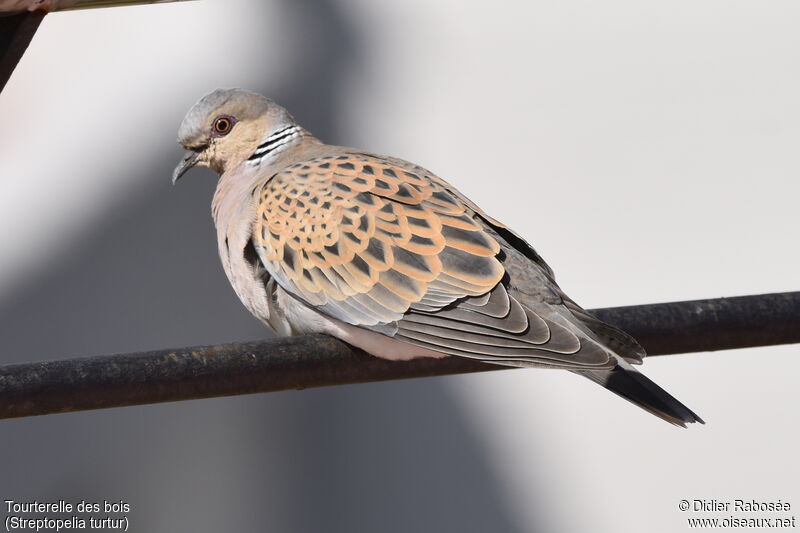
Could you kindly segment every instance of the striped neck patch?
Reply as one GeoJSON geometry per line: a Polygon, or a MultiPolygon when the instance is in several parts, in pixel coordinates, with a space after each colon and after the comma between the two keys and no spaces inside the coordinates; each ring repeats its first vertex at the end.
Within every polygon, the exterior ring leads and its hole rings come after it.
{"type": "Polygon", "coordinates": [[[264,140],[248,158],[248,162],[253,165],[258,165],[267,156],[280,151],[288,144],[296,140],[305,135],[305,131],[300,127],[296,125],[291,125],[277,131],[264,140]]]}

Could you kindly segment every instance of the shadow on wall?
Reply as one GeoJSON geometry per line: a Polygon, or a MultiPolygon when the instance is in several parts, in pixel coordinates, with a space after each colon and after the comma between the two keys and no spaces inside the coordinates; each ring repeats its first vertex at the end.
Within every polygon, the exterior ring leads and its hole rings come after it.
{"type": "MultiPolygon", "coordinates": [[[[519,530],[500,497],[497,482],[478,441],[439,379],[420,380],[198,401],[3,421],[0,454],[5,458],[0,483],[2,498],[20,500],[125,501],[131,504],[130,521],[135,531],[406,531],[514,532],[519,530]]],[[[180,154],[176,146],[130,179],[157,175],[134,197],[125,198],[63,257],[41,256],[51,265],[48,276],[30,282],[0,304],[0,339],[4,363],[258,338],[267,333],[240,305],[219,266],[209,206],[215,182],[210,173],[194,172],[175,190],[169,184],[170,173],[180,154]]],[[[342,73],[359,60],[354,32],[335,3],[320,0],[293,6],[289,23],[305,34],[307,47],[295,79],[275,96],[323,138],[335,139],[334,107],[342,73]]]]}

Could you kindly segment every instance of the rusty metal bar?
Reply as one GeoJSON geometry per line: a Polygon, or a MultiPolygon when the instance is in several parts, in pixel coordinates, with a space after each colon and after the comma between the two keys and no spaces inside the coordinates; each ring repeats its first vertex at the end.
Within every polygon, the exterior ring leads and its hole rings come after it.
{"type": "Polygon", "coordinates": [[[48,3],[41,0],[0,0],[0,14],[4,13],[45,12],[67,11],[114,7],[118,7],[177,2],[189,0],[55,0],[48,3]]]}
{"type": "Polygon", "coordinates": [[[45,11],[35,11],[9,15],[0,14],[0,92],[2,91],[28,46],[45,15],[45,11]]]}
{"type": "MultiPolygon", "coordinates": [[[[0,419],[92,409],[333,385],[504,369],[498,366],[458,358],[422,359],[404,362],[390,362],[366,355],[333,338],[319,335],[203,347],[185,348],[124,355],[111,355],[0,366],[0,419]]],[[[593,311],[601,319],[621,327],[636,337],[651,355],[657,355],[795,343],[800,342],[800,292],[784,293],[601,309],[593,311]]]]}
{"type": "MultiPolygon", "coordinates": [[[[30,43],[48,10],[38,8],[38,3],[34,0],[27,2],[4,2],[0,0],[0,93],[2,91],[30,43]]],[[[88,9],[174,2],[188,0],[62,0],[53,4],[51,11],[88,9]]]]}

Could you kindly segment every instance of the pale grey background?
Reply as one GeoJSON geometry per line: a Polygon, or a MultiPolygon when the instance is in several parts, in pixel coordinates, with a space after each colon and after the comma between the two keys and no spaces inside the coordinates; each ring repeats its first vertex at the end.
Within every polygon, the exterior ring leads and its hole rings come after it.
{"type": "MultiPolygon", "coordinates": [[[[181,117],[196,99],[217,86],[244,86],[272,95],[322,139],[404,157],[433,169],[528,238],[554,267],[563,288],[587,308],[800,289],[798,238],[800,106],[800,6],[795,2],[516,2],[332,1],[274,2],[208,1],[49,15],[0,99],[0,363],[259,338],[265,331],[241,308],[218,265],[209,210],[214,175],[197,170],[174,189],[168,185],[170,170],[182,153],[173,140],[181,117]]],[[[687,515],[676,510],[680,498],[782,499],[800,507],[796,375],[800,368],[796,346],[660,358],[647,361],[642,370],[703,416],[709,425],[679,431],[566,372],[521,371],[200,401],[0,422],[0,499],[125,499],[131,503],[133,531],[682,531],[687,515]]]]}

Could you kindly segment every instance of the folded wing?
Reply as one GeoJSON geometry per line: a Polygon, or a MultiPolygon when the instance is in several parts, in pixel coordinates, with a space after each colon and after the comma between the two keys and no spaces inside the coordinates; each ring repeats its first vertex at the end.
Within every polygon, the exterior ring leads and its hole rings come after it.
{"type": "MultiPolygon", "coordinates": [[[[509,365],[540,365],[570,368],[612,368],[616,363],[612,353],[583,333],[561,302],[547,303],[514,298],[513,280],[504,265],[506,255],[494,229],[487,224],[497,224],[429,171],[399,160],[339,149],[294,165],[275,175],[255,195],[259,215],[251,238],[263,264],[286,291],[325,314],[345,322],[370,329],[419,346],[449,354],[509,365]]],[[[529,265],[540,284],[554,284],[550,268],[533,260],[529,265]]]]}

